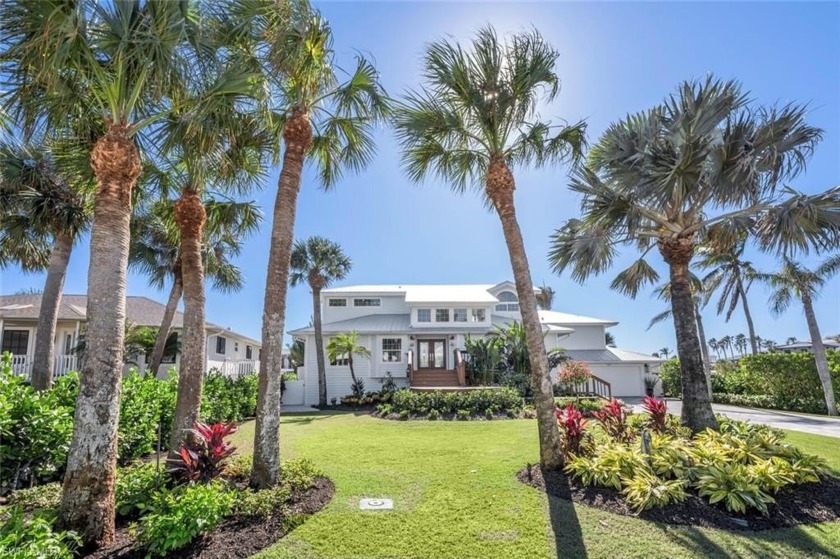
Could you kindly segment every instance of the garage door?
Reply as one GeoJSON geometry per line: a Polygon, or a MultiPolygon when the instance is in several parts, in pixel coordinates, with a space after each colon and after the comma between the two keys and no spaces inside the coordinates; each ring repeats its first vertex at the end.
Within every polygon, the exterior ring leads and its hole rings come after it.
{"type": "Polygon", "coordinates": [[[590,367],[594,375],[610,383],[613,396],[618,398],[625,397],[640,397],[644,396],[644,390],[642,366],[638,365],[605,365],[591,364],[590,367]]]}

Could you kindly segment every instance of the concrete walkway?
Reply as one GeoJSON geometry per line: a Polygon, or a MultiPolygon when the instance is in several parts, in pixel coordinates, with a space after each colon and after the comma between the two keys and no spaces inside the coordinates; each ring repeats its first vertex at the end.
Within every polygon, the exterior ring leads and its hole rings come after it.
{"type": "MultiPolygon", "coordinates": [[[[778,428],[822,435],[840,438],[840,419],[773,410],[718,404],[713,404],[712,408],[715,413],[724,415],[732,419],[766,424],[778,428]]],[[[681,400],[668,398],[667,403],[669,412],[675,415],[680,415],[682,406],[681,400]]],[[[632,405],[635,411],[642,411],[641,398],[625,398],[625,403],[632,405]]]]}

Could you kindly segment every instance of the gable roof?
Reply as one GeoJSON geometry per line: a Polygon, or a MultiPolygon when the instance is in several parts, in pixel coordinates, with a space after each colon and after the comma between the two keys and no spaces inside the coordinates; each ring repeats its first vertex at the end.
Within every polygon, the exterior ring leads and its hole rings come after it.
{"type": "Polygon", "coordinates": [[[604,349],[582,350],[576,350],[570,349],[564,350],[565,355],[571,359],[577,361],[584,361],[590,363],[617,363],[621,362],[630,363],[656,363],[664,360],[663,359],[636,352],[612,347],[608,347],[604,349]]]}
{"type": "MultiPolygon", "coordinates": [[[[145,296],[126,296],[126,318],[128,322],[136,326],[159,327],[162,321],[166,306],[145,296]]],[[[20,295],[0,295],[0,318],[38,321],[39,316],[42,294],[22,294],[20,295]]],[[[87,295],[64,294],[62,297],[58,313],[58,320],[81,321],[86,322],[87,295]]],[[[228,332],[260,346],[259,342],[218,325],[207,322],[206,327],[214,333],[228,332]]],[[[183,313],[176,310],[172,324],[172,328],[183,328],[183,313]]]]}

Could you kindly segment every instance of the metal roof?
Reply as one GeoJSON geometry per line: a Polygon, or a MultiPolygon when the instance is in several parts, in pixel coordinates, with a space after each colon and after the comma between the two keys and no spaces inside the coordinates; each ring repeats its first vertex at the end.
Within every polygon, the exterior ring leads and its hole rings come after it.
{"type": "Polygon", "coordinates": [[[636,363],[655,363],[663,361],[659,358],[648,355],[618,348],[609,347],[604,349],[580,350],[573,349],[565,350],[565,354],[571,359],[577,361],[583,361],[591,363],[617,363],[621,362],[636,363]]]}

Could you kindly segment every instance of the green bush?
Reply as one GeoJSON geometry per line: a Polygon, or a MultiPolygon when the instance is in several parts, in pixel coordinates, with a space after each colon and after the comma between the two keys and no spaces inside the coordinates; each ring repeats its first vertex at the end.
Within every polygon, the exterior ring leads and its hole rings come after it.
{"type": "Polygon", "coordinates": [[[608,401],[597,398],[585,398],[563,397],[555,397],[555,406],[556,406],[564,410],[569,403],[575,404],[576,408],[585,416],[589,416],[593,412],[600,411],[608,401]]]}
{"type": "Polygon", "coordinates": [[[36,558],[63,559],[74,559],[74,550],[81,544],[79,538],[72,532],[57,532],[53,531],[51,519],[41,513],[28,518],[21,507],[13,507],[8,510],[0,513],[0,557],[7,559],[32,559],[36,558]]]}
{"type": "Polygon", "coordinates": [[[246,516],[267,517],[281,510],[288,502],[291,496],[291,492],[288,486],[282,484],[272,488],[256,491],[247,488],[238,492],[233,509],[234,514],[238,516],[246,516]]]}
{"type": "Polygon", "coordinates": [[[118,469],[116,477],[115,491],[117,514],[123,517],[135,517],[140,515],[150,508],[157,489],[164,484],[163,471],[159,471],[155,464],[138,464],[118,469]]]}
{"type": "Polygon", "coordinates": [[[9,495],[8,500],[10,505],[17,505],[21,507],[26,511],[38,509],[57,509],[60,502],[62,487],[59,482],[53,482],[42,485],[16,490],[9,495]]]}
{"type": "Polygon", "coordinates": [[[258,375],[254,373],[233,378],[216,372],[212,372],[205,377],[202,398],[201,415],[203,423],[211,423],[241,421],[247,417],[253,417],[256,413],[256,405],[258,385],[258,375]]]}
{"type": "Polygon", "coordinates": [[[148,511],[140,520],[137,541],[146,548],[151,556],[161,556],[188,545],[199,534],[211,531],[232,511],[236,493],[228,490],[222,484],[215,482],[210,484],[200,484],[179,486],[171,490],[162,490],[156,493],[148,511]]]}
{"type": "Polygon", "coordinates": [[[713,393],[713,401],[716,403],[740,406],[792,411],[803,413],[822,414],[826,414],[826,408],[825,403],[821,396],[797,400],[777,395],[759,395],[739,394],[713,393]]]}
{"type": "Polygon", "coordinates": [[[490,388],[461,392],[449,392],[439,391],[417,392],[405,389],[396,391],[393,395],[391,402],[392,410],[398,413],[407,412],[414,415],[426,416],[433,410],[442,415],[456,414],[459,410],[463,410],[472,415],[485,415],[489,409],[493,413],[505,413],[509,411],[518,411],[522,409],[524,403],[522,398],[515,389],[508,388],[490,388]]]}
{"type": "Polygon", "coordinates": [[[680,363],[678,358],[676,357],[662,363],[659,369],[659,374],[662,384],[662,388],[665,396],[676,397],[681,396],[682,392],[680,363]]]}
{"type": "Polygon", "coordinates": [[[157,451],[159,424],[161,435],[161,448],[167,448],[174,412],[177,395],[177,380],[174,376],[162,381],[150,376],[146,377],[133,370],[123,380],[120,404],[120,420],[118,434],[118,454],[120,463],[124,464],[157,451]]]}

